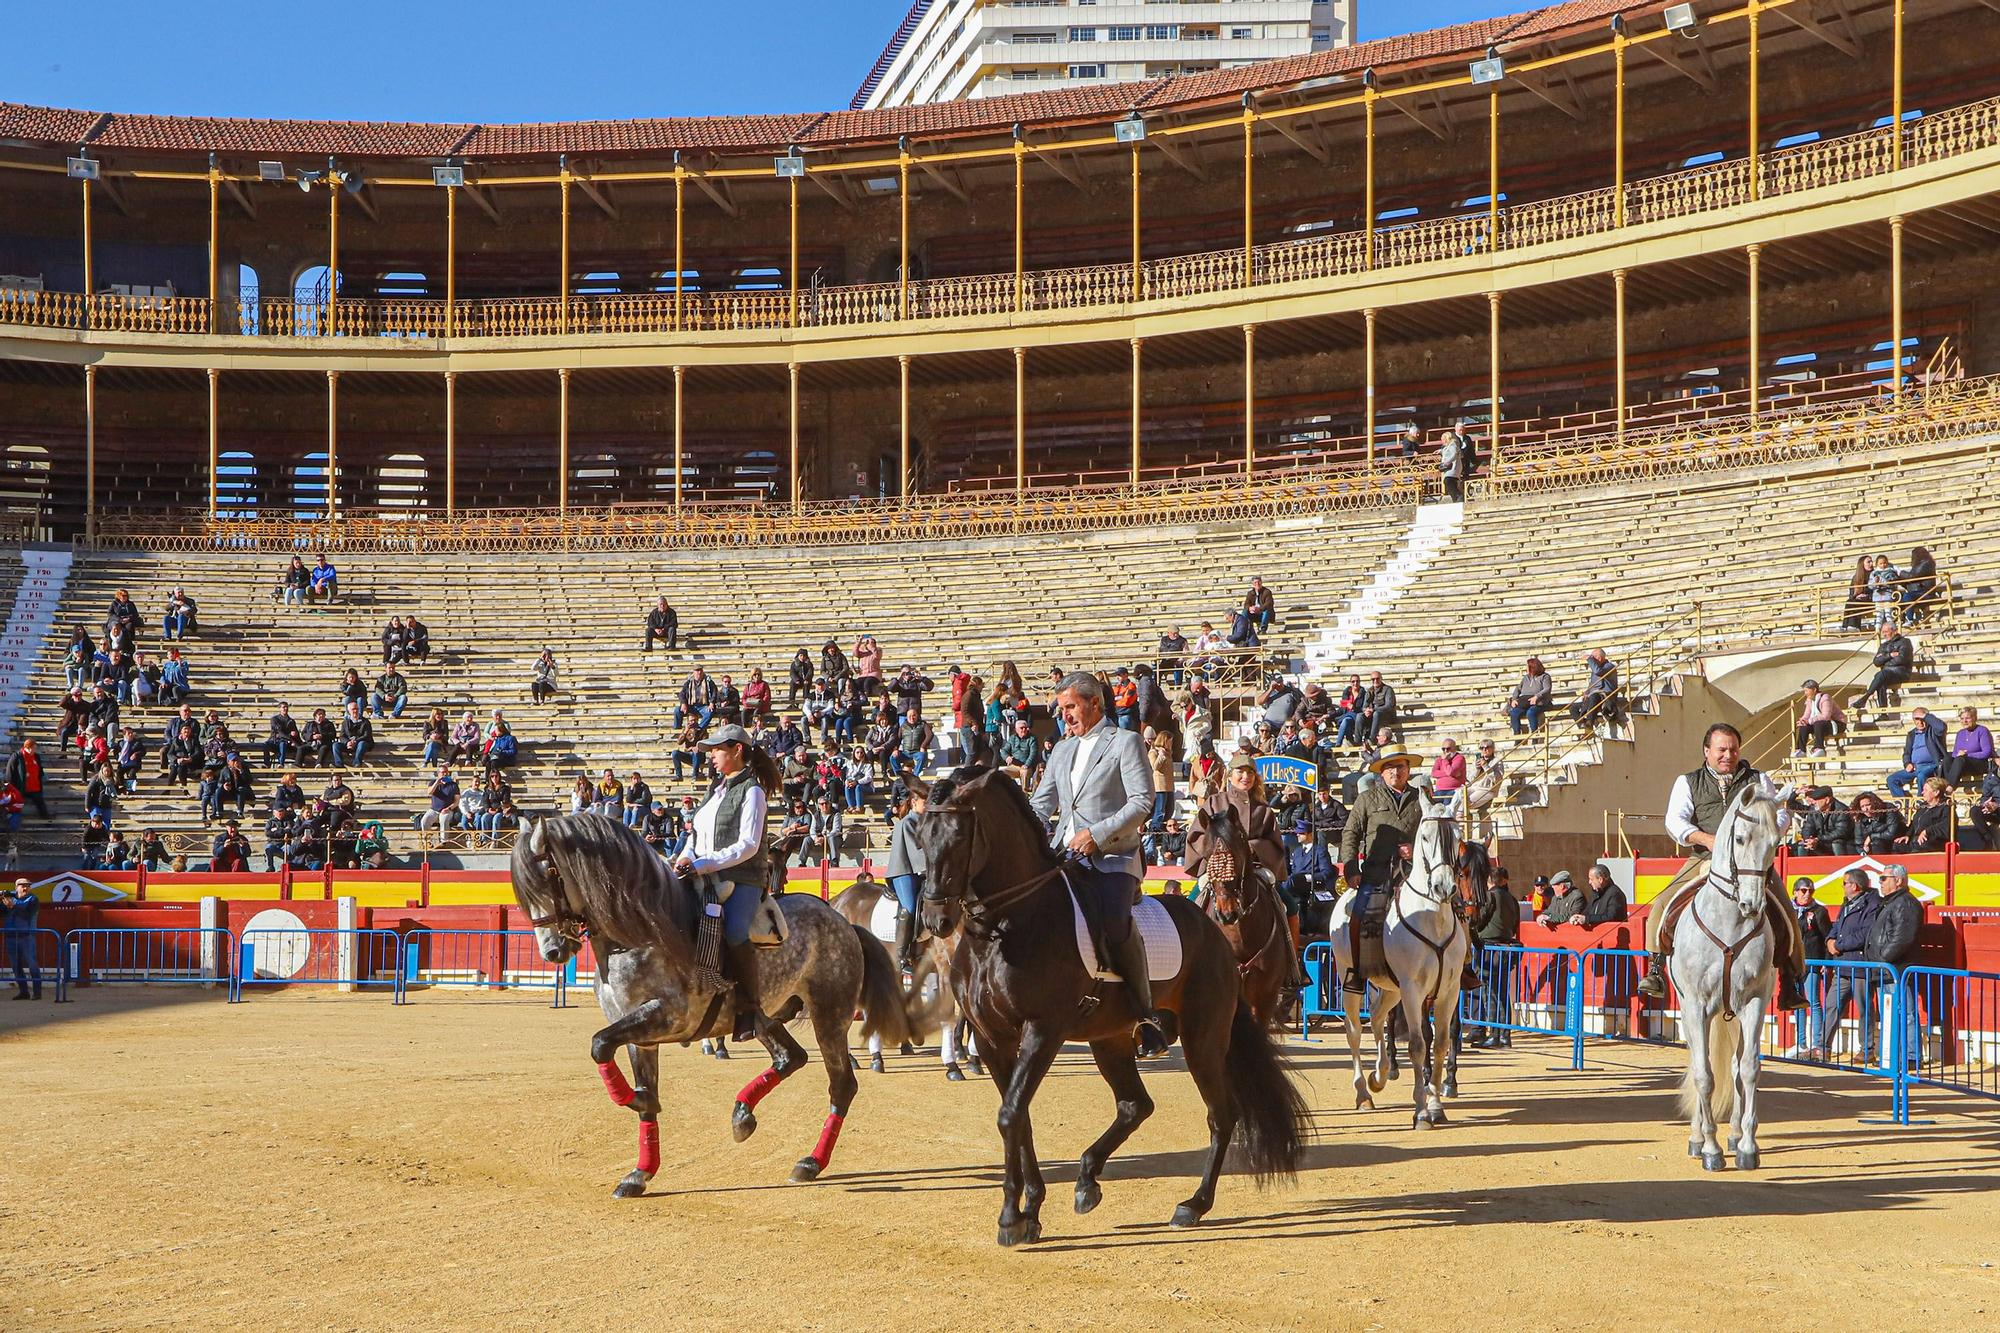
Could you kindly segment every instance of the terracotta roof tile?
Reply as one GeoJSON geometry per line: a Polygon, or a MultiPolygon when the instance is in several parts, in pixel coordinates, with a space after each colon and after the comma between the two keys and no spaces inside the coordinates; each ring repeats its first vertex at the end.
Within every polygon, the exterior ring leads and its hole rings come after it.
{"type": "Polygon", "coordinates": [[[1007,128],[1019,120],[1046,123],[1083,119],[1106,119],[1120,116],[1146,101],[1166,80],[1157,80],[1027,92],[991,98],[831,113],[802,142],[892,140],[901,135],[932,135],[1007,128]]]}
{"type": "Polygon", "coordinates": [[[98,113],[0,102],[0,140],[14,139],[74,148],[99,118],[98,113]]]}
{"type": "Polygon", "coordinates": [[[556,153],[588,154],[657,152],[706,149],[729,151],[784,147],[801,140],[825,116],[816,113],[730,117],[694,117],[481,126],[464,147],[464,154],[475,157],[501,157],[556,153]]]}
{"type": "Polygon", "coordinates": [[[114,114],[92,143],[110,148],[199,152],[333,154],[400,157],[442,156],[468,127],[442,124],[273,120],[114,114]]]}

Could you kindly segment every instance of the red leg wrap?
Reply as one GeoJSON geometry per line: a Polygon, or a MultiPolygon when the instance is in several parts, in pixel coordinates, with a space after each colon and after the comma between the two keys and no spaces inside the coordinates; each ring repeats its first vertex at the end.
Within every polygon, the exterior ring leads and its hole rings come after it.
{"type": "Polygon", "coordinates": [[[845,1117],[837,1113],[829,1113],[826,1119],[817,1144],[811,1155],[823,1171],[827,1166],[840,1134],[845,1117]]]}
{"type": "Polygon", "coordinates": [[[760,1101],[779,1085],[783,1077],[775,1068],[768,1068],[759,1074],[743,1087],[738,1096],[737,1101],[749,1108],[754,1109],[760,1101]]]}
{"type": "Polygon", "coordinates": [[[639,1127],[639,1147],[637,1170],[650,1176],[658,1172],[660,1165],[659,1126],[656,1120],[642,1120],[639,1127]]]}
{"type": "Polygon", "coordinates": [[[620,1107],[628,1106],[635,1100],[636,1094],[615,1062],[606,1062],[598,1065],[599,1072],[610,1099],[620,1107]]]}

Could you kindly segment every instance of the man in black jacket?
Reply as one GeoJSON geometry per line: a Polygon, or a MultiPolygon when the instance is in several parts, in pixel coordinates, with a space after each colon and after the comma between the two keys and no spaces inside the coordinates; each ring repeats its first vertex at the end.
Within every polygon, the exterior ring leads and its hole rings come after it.
{"type": "Polygon", "coordinates": [[[1185,679],[1185,660],[1189,645],[1177,626],[1161,636],[1158,644],[1159,670],[1161,675],[1171,679],[1176,686],[1183,684],[1185,679]]]}
{"type": "Polygon", "coordinates": [[[372,722],[361,710],[358,702],[349,702],[347,715],[341,723],[338,742],[335,748],[335,762],[338,767],[359,766],[373,742],[372,722]]]}
{"type": "Polygon", "coordinates": [[[1887,709],[1890,705],[1890,692],[1909,680],[1913,671],[1914,646],[1894,623],[1882,626],[1880,645],[1872,663],[1877,669],[1862,696],[1864,703],[1872,695],[1878,697],[1880,708],[1887,709]]]}
{"type": "Polygon", "coordinates": [[[646,621],[646,635],[643,651],[650,652],[656,641],[664,641],[669,651],[677,650],[678,628],[678,615],[665,596],[657,599],[655,607],[649,612],[646,621]]]}
{"type": "Polygon", "coordinates": [[[1989,851],[2000,850],[2000,835],[1996,835],[1996,829],[2000,829],[2000,769],[1989,768],[1978,794],[1968,808],[1968,817],[1984,849],[1989,851]]]}
{"type": "MultiPolygon", "coordinates": [[[[1868,929],[1864,955],[1868,962],[1885,964],[1899,972],[1916,960],[1918,934],[1924,920],[1923,904],[1910,891],[1907,869],[1899,863],[1884,867],[1879,888],[1880,904],[1868,929]]],[[[1921,1053],[1915,1004],[1902,1004],[1900,995],[1892,995],[1891,1001],[1903,1010],[1900,1019],[1903,1032],[1904,1061],[1916,1060],[1921,1053]]],[[[1877,1064],[1874,1049],[1876,1025],[1872,1015],[1884,992],[1894,992],[1897,984],[1878,975],[1871,978],[1870,1019],[1867,1033],[1869,1066],[1877,1064]]]]}
{"type": "Polygon", "coordinates": [[[1840,967],[1840,963],[1862,963],[1873,921],[1882,901],[1869,884],[1867,872],[1857,867],[1846,872],[1844,879],[1845,897],[1825,947],[1836,974],[1825,1007],[1825,1028],[1813,1057],[1823,1062],[1829,1060],[1832,1042],[1837,1035],[1849,995],[1856,1000],[1857,1017],[1872,1053],[1875,1029],[1873,990],[1860,969],[1840,967]]]}
{"type": "Polygon", "coordinates": [[[300,735],[297,723],[290,715],[288,702],[280,702],[278,709],[269,720],[266,740],[263,746],[264,761],[268,766],[285,767],[300,749],[300,735]]]}
{"type": "Polygon", "coordinates": [[[1848,809],[1834,797],[1830,787],[1822,785],[1808,788],[1804,794],[1810,808],[1799,823],[1799,837],[1792,843],[1791,850],[1794,855],[1825,855],[1852,856],[1856,854],[1855,830],[1852,816],[1848,809]]]}

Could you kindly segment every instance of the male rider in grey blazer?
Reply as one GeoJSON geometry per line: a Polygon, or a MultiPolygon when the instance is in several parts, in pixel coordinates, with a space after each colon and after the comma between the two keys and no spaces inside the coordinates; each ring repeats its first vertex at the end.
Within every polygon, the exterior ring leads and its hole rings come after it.
{"type": "Polygon", "coordinates": [[[1140,733],[1120,729],[1108,717],[1106,690],[1094,675],[1073,671],[1058,684],[1055,701],[1064,721],[1064,736],[1049,757],[1031,803],[1043,818],[1056,818],[1053,845],[1082,856],[1095,875],[1079,877],[1079,892],[1092,892],[1110,960],[1122,978],[1139,1017],[1135,1032],[1141,1058],[1165,1053],[1168,1046],[1153,1008],[1144,944],[1132,923],[1131,910],[1143,876],[1142,831],[1152,808],[1155,787],[1140,733]]]}

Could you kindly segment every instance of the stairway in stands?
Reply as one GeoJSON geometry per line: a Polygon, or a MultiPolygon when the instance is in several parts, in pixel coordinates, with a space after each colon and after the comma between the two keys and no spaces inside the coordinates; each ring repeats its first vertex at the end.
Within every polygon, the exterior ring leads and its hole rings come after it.
{"type": "Polygon", "coordinates": [[[16,727],[43,644],[54,621],[66,586],[72,558],[67,548],[26,548],[0,559],[0,587],[13,581],[11,607],[4,631],[0,633],[0,734],[9,752],[15,747],[16,727]]]}

